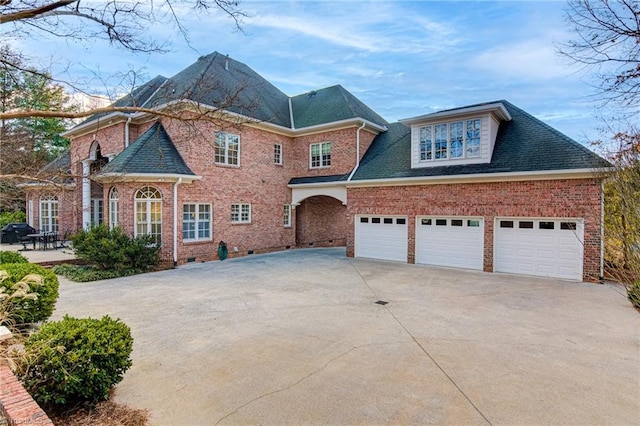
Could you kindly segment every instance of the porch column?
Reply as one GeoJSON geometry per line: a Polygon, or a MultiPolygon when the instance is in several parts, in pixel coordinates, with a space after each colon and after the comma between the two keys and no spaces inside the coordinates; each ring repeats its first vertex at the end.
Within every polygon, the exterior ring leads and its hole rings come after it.
{"type": "Polygon", "coordinates": [[[89,229],[91,222],[91,182],[89,178],[90,172],[90,166],[93,161],[88,159],[83,161],[82,162],[82,225],[84,229],[89,229]]]}

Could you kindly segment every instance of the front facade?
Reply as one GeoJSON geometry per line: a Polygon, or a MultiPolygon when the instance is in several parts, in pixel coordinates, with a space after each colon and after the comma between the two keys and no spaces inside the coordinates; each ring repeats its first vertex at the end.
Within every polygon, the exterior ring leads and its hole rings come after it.
{"type": "Polygon", "coordinates": [[[67,162],[56,165],[70,174],[63,185],[28,184],[27,213],[31,226],[71,233],[98,223],[119,226],[132,235],[151,234],[161,246],[162,260],[173,264],[216,259],[219,241],[226,242],[231,256],[314,246],[346,246],[349,256],[500,272],[595,280],[601,275],[602,172],[609,166],[604,160],[506,101],[469,106],[389,124],[341,86],[333,86],[290,98],[243,64],[214,52],[169,79],[159,76],[115,104],[123,111],[92,117],[65,134],[72,142],[67,162]],[[160,116],[125,110],[134,104],[163,112],[160,116]]]}

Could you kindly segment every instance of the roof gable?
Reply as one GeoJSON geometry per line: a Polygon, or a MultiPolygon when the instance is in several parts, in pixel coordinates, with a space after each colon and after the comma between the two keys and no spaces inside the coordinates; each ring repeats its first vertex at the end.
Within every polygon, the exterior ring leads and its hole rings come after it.
{"type": "Polygon", "coordinates": [[[185,175],[196,176],[186,164],[166,131],[160,122],[157,122],[111,161],[102,168],[98,175],[114,174],[127,175],[149,174],[162,175],[185,175]]]}
{"type": "Polygon", "coordinates": [[[430,167],[411,169],[411,141],[410,128],[401,123],[394,123],[389,126],[389,130],[377,136],[364,156],[352,180],[434,177],[498,173],[512,173],[600,169],[610,167],[608,162],[588,149],[529,114],[505,100],[501,101],[513,119],[500,124],[492,157],[490,163],[430,167]]]}

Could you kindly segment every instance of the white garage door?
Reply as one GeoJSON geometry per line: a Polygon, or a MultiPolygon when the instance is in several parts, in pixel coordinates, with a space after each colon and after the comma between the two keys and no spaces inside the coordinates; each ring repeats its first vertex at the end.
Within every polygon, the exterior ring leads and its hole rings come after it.
{"type": "Polygon", "coordinates": [[[417,217],[416,222],[416,263],[423,264],[483,270],[484,228],[482,218],[438,217],[417,217]]]}
{"type": "Polygon", "coordinates": [[[356,216],[355,221],[355,256],[359,257],[407,262],[408,229],[406,217],[384,216],[375,216],[356,216]]]}
{"type": "Polygon", "coordinates": [[[584,227],[583,220],[510,218],[496,220],[494,245],[495,249],[494,270],[498,272],[507,272],[521,274],[582,280],[583,266],[583,247],[584,227]]]}

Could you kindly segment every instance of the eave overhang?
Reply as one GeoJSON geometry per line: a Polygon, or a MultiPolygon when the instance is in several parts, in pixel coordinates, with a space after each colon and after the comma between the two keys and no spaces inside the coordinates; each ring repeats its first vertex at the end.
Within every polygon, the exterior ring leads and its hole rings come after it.
{"type": "Polygon", "coordinates": [[[126,182],[166,182],[173,183],[177,182],[186,183],[191,183],[202,179],[202,176],[193,175],[173,174],[145,173],[101,173],[91,177],[95,180],[103,183],[126,182]]]}
{"type": "Polygon", "coordinates": [[[20,183],[15,186],[26,189],[41,188],[51,188],[67,190],[71,190],[75,189],[76,185],[75,183],[71,184],[62,184],[51,182],[30,182],[26,183],[20,183]]]}
{"type": "Polygon", "coordinates": [[[399,122],[409,126],[424,123],[453,119],[458,117],[479,114],[485,114],[490,113],[494,115],[501,121],[511,121],[512,117],[502,102],[496,102],[490,104],[480,105],[457,109],[437,112],[399,120],[399,122]]]}
{"type": "MultiPolygon", "coordinates": [[[[365,124],[365,129],[377,134],[387,130],[387,126],[382,126],[363,118],[357,117],[295,129],[259,120],[243,114],[236,113],[186,99],[182,99],[169,102],[155,107],[159,116],[174,116],[179,114],[162,112],[168,110],[174,110],[180,106],[187,106],[185,112],[192,112],[203,114],[202,120],[213,119],[220,119],[267,130],[287,136],[293,137],[358,126],[365,124]],[[213,112],[220,115],[215,117],[207,117],[203,115],[213,112]]],[[[77,126],[60,134],[65,137],[76,137],[96,130],[103,124],[111,125],[130,120],[134,122],[141,122],[153,118],[154,114],[150,112],[121,112],[117,111],[77,126]]],[[[192,118],[188,120],[196,120],[192,118]]]]}
{"type": "Polygon", "coordinates": [[[577,169],[546,171],[506,172],[462,175],[406,177],[393,178],[373,179],[354,180],[343,182],[348,188],[363,187],[386,186],[422,185],[456,183],[475,183],[517,181],[569,179],[605,178],[613,172],[614,168],[600,168],[598,169],[577,169]]]}

